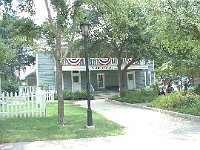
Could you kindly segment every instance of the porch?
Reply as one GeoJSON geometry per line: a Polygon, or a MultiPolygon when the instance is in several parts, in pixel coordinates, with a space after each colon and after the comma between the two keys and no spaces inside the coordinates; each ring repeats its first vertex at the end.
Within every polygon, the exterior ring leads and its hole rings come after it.
{"type": "MultiPolygon", "coordinates": [[[[92,70],[118,70],[117,66],[118,64],[118,59],[116,58],[90,58],[89,61],[89,69],[92,70]]],[[[80,71],[84,71],[85,69],[85,58],[66,58],[63,65],[62,70],[64,71],[73,70],[80,71]]],[[[132,65],[128,68],[131,69],[148,69],[148,66],[149,62],[147,62],[144,60],[139,60],[141,61],[136,61],[132,63],[132,65]]],[[[129,63],[129,62],[133,60],[130,58],[123,58],[122,61],[122,68],[129,63]]]]}
{"type": "MultiPolygon", "coordinates": [[[[94,89],[94,91],[98,91],[111,90],[118,91],[119,89],[118,71],[116,70],[90,70],[89,75],[90,73],[90,80],[91,84],[94,89]]],[[[141,69],[133,70],[134,69],[129,69],[125,77],[125,88],[130,89],[139,89],[144,88],[149,85],[154,81],[153,76],[154,78],[153,73],[150,72],[150,73],[145,70],[141,69]]],[[[85,70],[73,71],[74,70],[70,71],[64,71],[63,74],[63,89],[66,90],[73,91],[71,92],[86,90],[86,77],[85,70]]]]}

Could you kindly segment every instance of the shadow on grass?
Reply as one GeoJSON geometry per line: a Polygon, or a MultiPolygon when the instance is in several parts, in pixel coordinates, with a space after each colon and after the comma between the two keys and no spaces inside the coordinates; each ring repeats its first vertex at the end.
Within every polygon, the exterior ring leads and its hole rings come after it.
{"type": "Polygon", "coordinates": [[[99,114],[93,113],[93,121],[95,126],[95,130],[90,130],[86,129],[86,109],[78,107],[73,104],[65,102],[66,103],[65,108],[65,116],[67,121],[67,125],[59,125],[55,122],[57,122],[57,103],[47,104],[47,113],[46,117],[40,118],[36,117],[32,118],[10,118],[0,119],[1,124],[0,125],[0,143],[13,142],[31,141],[52,140],[79,138],[92,137],[107,136],[123,134],[123,127],[111,121],[109,121],[99,114]]]}

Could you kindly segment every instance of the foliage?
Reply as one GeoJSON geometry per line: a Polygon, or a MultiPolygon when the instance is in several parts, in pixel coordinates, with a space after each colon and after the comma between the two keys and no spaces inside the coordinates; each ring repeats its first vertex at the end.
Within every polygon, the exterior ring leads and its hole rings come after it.
{"type": "Polygon", "coordinates": [[[149,7],[149,30],[153,36],[151,42],[161,50],[157,53],[155,61],[158,68],[157,72],[160,76],[165,75],[169,76],[171,75],[174,77],[178,75],[186,75],[190,76],[197,75],[200,71],[198,66],[200,58],[200,50],[199,52],[200,44],[200,30],[199,26],[200,20],[199,21],[200,16],[199,15],[200,3],[196,0],[191,1],[189,0],[179,0],[175,1],[171,0],[166,0],[162,1],[158,1],[156,4],[153,0],[147,9],[149,7]]]}
{"type": "Polygon", "coordinates": [[[81,5],[83,4],[83,1],[78,0],[70,1],[59,0],[55,0],[47,1],[49,0],[44,0],[48,16],[48,20],[42,25],[43,29],[42,30],[42,34],[45,39],[47,39],[47,43],[49,48],[49,53],[50,53],[54,56],[55,60],[56,68],[56,82],[58,101],[58,123],[61,124],[65,124],[66,122],[64,114],[64,103],[63,99],[62,80],[62,66],[65,58],[69,51],[72,51],[73,43],[75,39],[75,37],[79,35],[78,33],[77,35],[77,26],[79,26],[80,20],[82,13],[81,5]]]}
{"type": "Polygon", "coordinates": [[[105,118],[98,114],[94,112],[93,114],[93,118],[95,125],[95,130],[89,130],[85,127],[86,123],[86,110],[83,108],[77,106],[70,102],[66,101],[64,106],[66,111],[65,112],[68,116],[68,125],[66,126],[56,124],[57,118],[57,103],[48,103],[46,111],[46,117],[42,118],[36,118],[38,117],[32,118],[0,118],[0,143],[11,142],[22,142],[41,140],[39,141],[46,140],[59,140],[81,138],[91,137],[110,136],[118,135],[123,134],[123,128],[119,125],[113,122],[109,121],[105,118]]]}
{"type": "Polygon", "coordinates": [[[166,96],[162,95],[158,97],[158,98],[153,101],[152,102],[150,105],[151,106],[159,108],[164,109],[181,112],[182,113],[188,113],[194,115],[200,115],[199,108],[200,110],[200,96],[197,95],[193,93],[188,93],[186,94],[178,92],[172,92],[166,96]]]}
{"type": "Polygon", "coordinates": [[[196,88],[195,86],[194,92],[199,95],[200,95],[200,84],[198,84],[196,88]]]}
{"type": "Polygon", "coordinates": [[[1,67],[0,69],[3,73],[4,75],[9,76],[15,76],[15,71],[17,70],[20,77],[20,70],[23,69],[25,70],[25,66],[30,65],[35,63],[35,57],[33,56],[29,53],[33,48],[35,45],[34,39],[38,38],[39,34],[39,27],[31,20],[27,18],[22,18],[20,19],[14,14],[11,15],[6,13],[2,15],[2,18],[0,18],[0,42],[1,40],[0,49],[0,63],[1,67]]]}
{"type": "Polygon", "coordinates": [[[1,86],[3,92],[9,92],[7,93],[14,92],[18,92],[18,86],[17,82],[15,82],[11,80],[3,80],[2,82],[2,86],[1,84],[2,88],[1,86]]]}
{"type": "Polygon", "coordinates": [[[153,101],[158,95],[158,91],[150,90],[146,90],[142,89],[140,90],[126,91],[124,96],[122,97],[120,97],[116,96],[111,99],[113,100],[129,103],[144,103],[153,101]]]}
{"type": "Polygon", "coordinates": [[[9,59],[9,51],[7,51],[7,46],[3,43],[0,41],[0,66],[4,65],[9,59]]]}
{"type": "MultiPolygon", "coordinates": [[[[86,100],[87,98],[87,92],[85,91],[78,91],[74,92],[68,91],[64,91],[63,94],[63,99],[66,100],[86,100]]],[[[55,99],[57,99],[57,95],[55,95],[55,99]]],[[[91,98],[93,98],[93,95],[91,95],[91,98]]]]}
{"type": "Polygon", "coordinates": [[[150,38],[151,36],[147,30],[147,15],[144,10],[139,4],[140,3],[130,0],[128,0],[125,2],[122,0],[115,1],[111,0],[105,1],[98,1],[98,3],[94,2],[94,6],[98,12],[98,15],[97,15],[99,22],[98,26],[94,26],[100,31],[92,30],[91,48],[91,55],[99,57],[99,56],[106,57],[116,57],[118,60],[118,71],[120,91],[120,96],[124,95],[124,89],[126,89],[124,80],[125,78],[126,72],[128,68],[133,62],[141,60],[143,58],[147,60],[152,60],[155,51],[150,43],[150,38]],[[122,66],[122,58],[132,58],[130,62],[123,67],[122,66]],[[96,48],[100,50],[96,53],[96,48]]]}

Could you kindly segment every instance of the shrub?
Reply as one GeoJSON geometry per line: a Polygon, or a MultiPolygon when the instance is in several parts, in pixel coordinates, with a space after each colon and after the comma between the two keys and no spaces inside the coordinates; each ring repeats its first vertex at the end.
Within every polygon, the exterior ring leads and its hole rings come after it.
{"type": "Polygon", "coordinates": [[[157,97],[157,92],[156,92],[153,90],[147,90],[141,89],[143,90],[135,90],[131,91],[129,90],[125,92],[125,96],[121,97],[115,96],[110,99],[123,102],[132,103],[140,103],[149,102],[153,100],[157,97]]]}
{"type": "Polygon", "coordinates": [[[74,92],[73,95],[74,93],[73,99],[77,100],[82,99],[87,99],[87,92],[86,91],[83,91],[79,92],[74,92]]]}
{"type": "MultiPolygon", "coordinates": [[[[79,91],[75,92],[69,91],[63,91],[63,99],[66,100],[80,100],[87,99],[87,92],[85,91],[79,91]]],[[[56,93],[55,95],[55,99],[58,99],[58,97],[56,93]]],[[[91,100],[93,98],[92,94],[91,96],[91,100]]]]}
{"type": "Polygon", "coordinates": [[[10,80],[6,80],[2,81],[2,86],[1,84],[2,88],[3,93],[4,92],[9,92],[7,93],[14,92],[18,92],[18,84],[17,83],[10,80]]]}
{"type": "Polygon", "coordinates": [[[195,115],[200,115],[200,112],[198,111],[200,107],[200,96],[197,95],[193,93],[189,93],[187,94],[179,92],[173,92],[165,96],[163,95],[158,97],[158,98],[153,101],[152,100],[151,106],[159,108],[164,109],[175,111],[181,112],[183,113],[187,113],[195,115]]]}
{"type": "Polygon", "coordinates": [[[155,91],[159,91],[160,89],[159,84],[157,83],[155,84],[153,84],[149,87],[155,91]]]}
{"type": "Polygon", "coordinates": [[[200,95],[200,84],[198,84],[194,91],[196,94],[200,95]]]}

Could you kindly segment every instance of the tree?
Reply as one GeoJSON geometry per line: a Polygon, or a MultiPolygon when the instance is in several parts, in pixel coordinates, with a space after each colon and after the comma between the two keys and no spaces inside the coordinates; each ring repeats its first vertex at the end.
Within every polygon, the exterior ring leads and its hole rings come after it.
{"type": "MultiPolygon", "coordinates": [[[[0,30],[1,34],[0,38],[2,42],[2,52],[3,52],[5,57],[3,58],[4,60],[4,67],[2,65],[2,68],[7,68],[10,67],[10,69],[13,73],[10,75],[14,76],[14,71],[18,69],[19,76],[17,77],[20,77],[20,71],[22,68],[25,69],[25,66],[28,66],[35,63],[35,57],[29,54],[30,53],[28,52],[33,50],[34,43],[35,45],[34,39],[37,39],[39,36],[39,26],[35,25],[33,21],[27,18],[22,18],[20,19],[13,14],[12,16],[7,13],[5,13],[0,21],[0,30]]],[[[8,71],[6,74],[9,75],[8,71]]],[[[4,69],[4,73],[6,70],[4,69]]]]}
{"type": "MultiPolygon", "coordinates": [[[[62,65],[64,61],[64,59],[67,54],[72,48],[74,39],[76,35],[77,30],[77,26],[79,26],[80,20],[83,16],[80,10],[83,8],[79,7],[82,5],[84,1],[76,0],[72,1],[74,2],[63,0],[44,0],[46,8],[48,15],[48,22],[43,25],[44,28],[45,26],[46,31],[43,30],[43,35],[41,35],[47,39],[48,46],[52,49],[50,49],[51,54],[54,56],[56,64],[56,77],[58,100],[58,124],[65,124],[66,122],[64,115],[64,103],[63,99],[62,82],[62,65]],[[65,43],[65,47],[67,47],[67,49],[63,50],[63,43],[65,43]]],[[[31,15],[34,15],[35,11],[34,10],[34,1],[32,0],[21,0],[19,6],[22,12],[23,11],[31,13],[31,15]]],[[[6,4],[6,0],[4,0],[4,4],[6,4]]]]}
{"type": "Polygon", "coordinates": [[[174,1],[170,0],[166,0],[158,3],[151,3],[149,19],[150,28],[149,28],[152,32],[154,38],[153,38],[152,42],[159,47],[162,47],[162,51],[160,51],[158,59],[160,60],[160,64],[167,62],[169,66],[165,70],[161,68],[164,72],[159,72],[163,74],[167,73],[166,72],[170,72],[173,76],[182,75],[186,75],[193,76],[199,74],[199,66],[200,62],[199,59],[200,57],[199,52],[200,46],[199,42],[200,36],[200,30],[199,26],[200,20],[200,13],[199,15],[200,4],[198,0],[191,1],[189,0],[180,0],[174,1]],[[167,69],[169,68],[174,68],[171,70],[167,69]]]}
{"type": "Polygon", "coordinates": [[[44,32],[44,36],[48,39],[48,43],[51,48],[51,51],[55,59],[56,63],[56,77],[58,100],[58,124],[65,124],[66,122],[64,115],[64,104],[62,86],[62,67],[64,59],[68,52],[71,51],[76,32],[77,32],[77,25],[79,25],[80,18],[80,13],[79,9],[82,3],[80,0],[76,0],[72,3],[68,2],[68,3],[63,0],[51,0],[51,3],[48,2],[48,0],[45,0],[45,3],[48,14],[48,24],[46,24],[46,26],[48,30],[45,30],[48,32],[44,32]],[[52,11],[51,13],[50,5],[56,13],[55,17],[55,21],[52,16],[52,11]],[[62,48],[64,42],[66,47],[68,48],[64,50],[64,52],[62,48]]]}
{"type": "MultiPolygon", "coordinates": [[[[118,74],[119,80],[120,96],[124,96],[125,82],[125,76],[128,68],[133,62],[138,61],[144,58],[148,60],[153,58],[153,49],[148,49],[151,47],[150,42],[150,36],[148,32],[145,31],[147,26],[146,21],[146,15],[144,12],[142,7],[136,3],[130,0],[125,2],[121,0],[115,1],[109,1],[101,0],[96,7],[98,14],[100,25],[101,25],[99,34],[93,31],[95,40],[93,45],[97,46],[96,42],[100,42],[104,48],[108,52],[105,54],[118,58],[118,74]],[[132,58],[130,62],[128,62],[122,69],[122,64],[123,58],[132,58]]],[[[92,1],[95,2],[97,1],[92,1]]]]}

